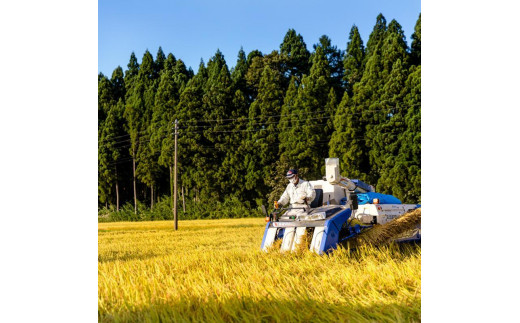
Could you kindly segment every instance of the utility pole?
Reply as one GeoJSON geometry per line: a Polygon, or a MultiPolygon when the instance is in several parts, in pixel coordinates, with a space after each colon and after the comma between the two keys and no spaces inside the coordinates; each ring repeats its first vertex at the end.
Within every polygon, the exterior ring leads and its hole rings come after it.
{"type": "Polygon", "coordinates": [[[174,208],[173,206],[174,214],[174,230],[177,230],[178,228],[177,206],[177,148],[178,128],[178,121],[176,118],[175,123],[175,138],[174,169],[174,208]]]}

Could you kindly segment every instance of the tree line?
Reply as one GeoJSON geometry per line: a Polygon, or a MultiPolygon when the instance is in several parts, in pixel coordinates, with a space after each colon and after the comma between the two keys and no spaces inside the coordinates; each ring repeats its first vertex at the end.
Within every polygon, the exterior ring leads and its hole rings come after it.
{"type": "Polygon", "coordinates": [[[161,199],[172,198],[174,151],[174,121],[179,120],[178,145],[179,198],[193,205],[213,205],[234,199],[253,207],[278,198],[287,184],[284,175],[288,168],[297,168],[306,180],[319,179],[324,175],[324,157],[339,157],[342,175],[360,179],[376,186],[377,191],[394,195],[406,202],[419,202],[421,191],[421,125],[420,121],[421,71],[421,37],[420,14],[409,47],[400,24],[393,19],[388,25],[384,15],[380,14],[365,46],[356,25],[352,26],[345,50],[332,46],[330,38],[323,34],[310,53],[301,35],[291,28],[285,35],[279,49],[266,54],[255,49],[247,54],[240,48],[235,66],[230,70],[221,52],[217,51],[206,64],[202,60],[196,74],[172,54],[165,55],[160,46],[155,58],[147,49],[140,64],[133,52],[125,71],[118,65],[110,77],[98,73],[98,188],[99,206],[118,210],[125,203],[132,204],[136,213],[141,202],[151,209],[161,199]]]}

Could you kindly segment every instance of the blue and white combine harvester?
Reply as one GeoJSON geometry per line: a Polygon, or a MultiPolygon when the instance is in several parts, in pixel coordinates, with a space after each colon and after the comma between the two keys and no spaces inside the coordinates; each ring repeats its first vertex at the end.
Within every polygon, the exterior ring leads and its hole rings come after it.
{"type": "MultiPolygon", "coordinates": [[[[325,158],[326,168],[326,176],[324,180],[318,180],[310,181],[316,192],[316,197],[310,205],[310,208],[295,215],[286,215],[291,208],[275,209],[268,217],[262,242],[261,249],[265,251],[277,240],[282,239],[280,251],[292,251],[296,249],[304,235],[313,236],[308,249],[319,254],[323,254],[335,249],[341,243],[360,234],[378,224],[384,224],[397,218],[409,211],[421,208],[419,204],[401,204],[400,200],[393,196],[375,193],[373,187],[359,180],[349,179],[340,175],[338,158],[325,158]]],[[[393,241],[400,242],[420,241],[421,237],[420,224],[416,228],[399,236],[393,241]]]]}

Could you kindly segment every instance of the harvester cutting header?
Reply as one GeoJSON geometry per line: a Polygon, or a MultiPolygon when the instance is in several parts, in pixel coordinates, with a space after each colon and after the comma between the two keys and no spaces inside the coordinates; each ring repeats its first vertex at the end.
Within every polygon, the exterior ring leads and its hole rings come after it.
{"type": "MultiPolygon", "coordinates": [[[[326,166],[326,177],[322,180],[305,181],[299,178],[297,170],[292,169],[287,172],[287,177],[290,182],[280,199],[276,201],[274,211],[265,217],[267,222],[261,246],[262,250],[267,251],[276,241],[281,239],[281,251],[293,251],[302,243],[307,243],[307,247],[312,251],[321,254],[326,253],[336,248],[340,243],[348,241],[371,229],[378,225],[384,225],[400,217],[407,212],[420,208],[419,204],[402,204],[400,200],[393,196],[374,192],[374,187],[356,179],[351,179],[340,175],[339,158],[326,158],[325,162],[326,166]],[[301,238],[313,236],[309,243],[301,238]],[[282,208],[290,202],[290,207],[282,208]]],[[[420,218],[418,223],[413,225],[413,229],[407,228],[392,240],[397,242],[420,241],[420,218]]]]}

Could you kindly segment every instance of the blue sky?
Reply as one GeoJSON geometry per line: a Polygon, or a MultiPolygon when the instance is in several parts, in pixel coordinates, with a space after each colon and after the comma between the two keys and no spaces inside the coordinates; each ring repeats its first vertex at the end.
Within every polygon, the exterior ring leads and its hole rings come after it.
{"type": "Polygon", "coordinates": [[[131,52],[135,52],[139,62],[147,49],[155,56],[160,45],[166,54],[173,53],[177,59],[181,59],[196,72],[201,58],[206,62],[220,48],[230,68],[235,65],[238,51],[242,45],[247,55],[251,50],[258,49],[264,53],[269,53],[278,48],[287,30],[292,27],[303,37],[310,51],[321,35],[326,34],[338,48],[345,49],[350,29],[353,24],[357,24],[365,45],[379,13],[383,13],[388,23],[394,18],[402,25],[409,45],[414,26],[421,10],[420,0],[385,1],[367,0],[347,1],[275,1],[269,0],[259,1],[237,0],[223,1],[204,1],[200,0],[180,1],[153,0],[149,1],[122,0],[100,0],[98,4],[98,71],[110,76],[115,68],[119,65],[126,70],[131,52]]]}

